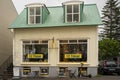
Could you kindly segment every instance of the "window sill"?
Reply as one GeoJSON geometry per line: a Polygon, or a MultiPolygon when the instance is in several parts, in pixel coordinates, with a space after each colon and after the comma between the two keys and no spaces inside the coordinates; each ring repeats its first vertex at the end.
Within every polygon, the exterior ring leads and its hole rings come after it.
{"type": "Polygon", "coordinates": [[[51,65],[47,62],[22,62],[21,65],[27,65],[25,64],[30,65],[39,65],[37,64],[42,65],[51,65]]]}
{"type": "Polygon", "coordinates": [[[81,65],[81,63],[85,64],[83,65],[88,65],[90,64],[86,62],[61,62],[57,64],[60,65],[81,65]]]}

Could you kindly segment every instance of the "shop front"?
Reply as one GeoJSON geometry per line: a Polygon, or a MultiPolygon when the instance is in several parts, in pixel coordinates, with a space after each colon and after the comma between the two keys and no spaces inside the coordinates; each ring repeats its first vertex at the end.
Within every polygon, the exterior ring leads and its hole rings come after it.
{"type": "MultiPolygon", "coordinates": [[[[22,48],[23,52],[22,57],[22,63],[20,68],[19,66],[20,72],[20,76],[25,77],[58,77],[61,72],[65,73],[62,75],[66,76],[70,76],[70,71],[72,74],[73,72],[75,76],[78,76],[80,71],[81,63],[87,63],[88,45],[88,39],[66,39],[62,40],[54,39],[50,39],[48,40],[23,40],[22,43],[22,48]],[[52,56],[53,53],[53,55],[55,54],[57,56],[52,56]],[[53,67],[53,61],[55,65],[53,67]]],[[[86,65],[89,65],[87,64],[83,65],[84,68],[83,68],[87,75],[87,69],[86,65]]]]}

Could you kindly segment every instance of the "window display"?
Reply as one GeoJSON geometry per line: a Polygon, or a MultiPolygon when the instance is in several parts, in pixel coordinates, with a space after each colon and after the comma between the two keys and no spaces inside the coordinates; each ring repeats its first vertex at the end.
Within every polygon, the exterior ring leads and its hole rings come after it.
{"type": "Polygon", "coordinates": [[[23,62],[48,62],[48,41],[44,40],[40,40],[42,41],[23,41],[23,62]]]}
{"type": "Polygon", "coordinates": [[[48,75],[49,73],[49,68],[47,67],[40,67],[41,75],[48,75]]]}
{"type": "Polygon", "coordinates": [[[68,68],[66,67],[59,67],[59,77],[67,76],[68,68]]]}
{"type": "Polygon", "coordinates": [[[60,62],[80,62],[87,61],[87,40],[60,40],[60,46],[59,44],[60,48],[60,62]]]}
{"type": "Polygon", "coordinates": [[[23,75],[30,75],[31,71],[31,68],[29,67],[23,67],[23,75]]]}

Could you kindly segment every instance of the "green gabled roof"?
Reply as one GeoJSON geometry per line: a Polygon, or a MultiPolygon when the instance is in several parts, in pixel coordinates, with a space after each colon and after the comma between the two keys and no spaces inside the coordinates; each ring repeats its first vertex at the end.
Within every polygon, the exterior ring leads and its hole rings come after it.
{"type": "Polygon", "coordinates": [[[64,16],[63,7],[61,6],[51,7],[47,7],[50,13],[47,17],[44,23],[40,24],[27,24],[27,9],[25,8],[22,12],[10,26],[9,28],[32,28],[47,27],[56,27],[69,26],[73,26],[88,25],[98,25],[102,24],[102,22],[97,8],[96,4],[86,4],[85,6],[84,4],[83,13],[83,18],[82,22],[74,23],[64,23],[64,16]]]}

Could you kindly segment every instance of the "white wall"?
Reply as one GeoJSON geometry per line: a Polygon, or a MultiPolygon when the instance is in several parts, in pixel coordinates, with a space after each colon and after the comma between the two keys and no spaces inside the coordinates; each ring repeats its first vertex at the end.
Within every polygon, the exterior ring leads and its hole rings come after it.
{"type": "MultiPolygon", "coordinates": [[[[86,64],[92,67],[93,65],[93,67],[97,66],[98,60],[98,48],[97,27],[95,26],[83,26],[79,27],[63,27],[47,28],[38,28],[34,29],[36,28],[28,29],[15,29],[14,32],[14,36],[15,34],[14,39],[14,65],[17,66],[25,66],[26,64],[31,66],[40,66],[40,63],[39,65],[35,65],[35,63],[25,63],[27,64],[22,63],[22,40],[24,39],[29,40],[33,40],[48,39],[52,39],[54,36],[55,41],[55,45],[58,45],[58,40],[61,39],[61,40],[64,39],[88,39],[88,59],[86,64]],[[34,65],[29,65],[32,64],[34,65]]],[[[58,60],[59,53],[58,49],[59,50],[58,46],[53,46],[56,48],[50,49],[49,50],[49,63],[52,65],[46,64],[46,65],[53,66],[59,65],[57,64],[59,63],[58,60]]],[[[81,65],[76,63],[72,63],[68,65],[65,66],[76,65],[81,65]]],[[[58,64],[61,65],[62,66],[63,64],[58,64]]],[[[45,64],[43,65],[45,66],[45,64]]]]}

